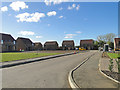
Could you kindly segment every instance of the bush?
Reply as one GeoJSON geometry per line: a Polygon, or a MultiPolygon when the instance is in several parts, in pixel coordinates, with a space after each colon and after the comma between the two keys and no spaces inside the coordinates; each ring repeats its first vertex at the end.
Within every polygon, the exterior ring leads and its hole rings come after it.
{"type": "Polygon", "coordinates": [[[109,69],[112,73],[113,71],[113,59],[110,59],[109,62],[110,62],[109,69]]]}
{"type": "Polygon", "coordinates": [[[120,59],[117,60],[116,58],[116,62],[118,67],[118,73],[120,73],[120,59]]]}

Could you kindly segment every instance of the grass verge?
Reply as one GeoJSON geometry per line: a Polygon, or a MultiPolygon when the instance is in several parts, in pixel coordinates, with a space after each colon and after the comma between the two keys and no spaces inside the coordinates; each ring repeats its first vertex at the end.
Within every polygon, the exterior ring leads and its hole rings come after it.
{"type": "Polygon", "coordinates": [[[116,58],[120,57],[120,54],[116,53],[107,53],[110,58],[113,59],[118,59],[116,58]]]}
{"type": "MultiPolygon", "coordinates": [[[[2,57],[2,62],[10,61],[19,60],[27,59],[41,57],[46,56],[57,55],[62,53],[1,53],[2,57]]],[[[1,62],[1,61],[0,60],[0,62],[1,62]]]]}

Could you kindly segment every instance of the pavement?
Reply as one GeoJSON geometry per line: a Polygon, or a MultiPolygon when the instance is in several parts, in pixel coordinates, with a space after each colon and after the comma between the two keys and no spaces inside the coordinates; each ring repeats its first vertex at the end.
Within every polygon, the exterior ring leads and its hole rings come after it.
{"type": "Polygon", "coordinates": [[[2,69],[2,87],[5,88],[70,88],[68,81],[68,75],[70,70],[71,70],[79,64],[86,58],[92,55],[95,51],[89,51],[91,52],[87,52],[75,54],[67,56],[60,57],[56,58],[52,58],[47,60],[40,61],[24,64],[19,65],[12,67],[7,68],[7,67],[2,69]]]}
{"type": "Polygon", "coordinates": [[[93,56],[86,62],[80,67],[76,70],[74,71],[73,76],[74,79],[77,84],[80,88],[118,88],[118,84],[102,75],[99,71],[99,66],[98,68],[99,62],[100,57],[101,59],[101,53],[99,52],[95,52],[97,53],[93,56]]]}

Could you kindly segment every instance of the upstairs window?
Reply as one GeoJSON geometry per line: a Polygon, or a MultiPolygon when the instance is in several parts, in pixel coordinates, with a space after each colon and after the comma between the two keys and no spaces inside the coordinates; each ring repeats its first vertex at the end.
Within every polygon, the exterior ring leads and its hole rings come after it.
{"type": "Polygon", "coordinates": [[[1,40],[1,44],[3,44],[3,40],[1,40]]]}
{"type": "Polygon", "coordinates": [[[32,43],[32,46],[34,46],[34,43],[32,43]]]}
{"type": "Polygon", "coordinates": [[[14,44],[17,44],[15,43],[17,42],[13,41],[14,44]]]}

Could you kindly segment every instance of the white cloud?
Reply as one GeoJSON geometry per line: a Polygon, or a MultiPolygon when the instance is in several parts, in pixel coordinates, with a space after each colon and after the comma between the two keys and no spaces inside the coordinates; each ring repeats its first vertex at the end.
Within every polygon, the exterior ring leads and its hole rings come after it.
{"type": "Polygon", "coordinates": [[[20,31],[18,34],[26,36],[27,35],[35,35],[35,33],[31,31],[20,31]]]}
{"type": "Polygon", "coordinates": [[[68,10],[71,10],[75,8],[77,10],[79,10],[80,6],[81,5],[72,4],[72,6],[68,6],[68,10]]]}
{"type": "Polygon", "coordinates": [[[80,6],[81,5],[77,5],[76,10],[79,10],[80,6]]]}
{"type": "Polygon", "coordinates": [[[36,36],[36,38],[42,38],[42,36],[36,36]]]}
{"type": "Polygon", "coordinates": [[[62,6],[60,9],[59,7],[59,10],[63,10],[62,6]]]}
{"type": "Polygon", "coordinates": [[[77,6],[74,4],[71,6],[74,8],[77,6]]]}
{"type": "Polygon", "coordinates": [[[50,11],[52,12],[48,12],[47,15],[50,16],[55,16],[57,14],[56,11],[50,11]]]}
{"type": "Polygon", "coordinates": [[[80,31],[76,31],[76,33],[81,34],[79,33],[83,33],[80,31]]]}
{"type": "Polygon", "coordinates": [[[70,6],[68,6],[68,10],[72,10],[73,8],[70,6]]]}
{"type": "Polygon", "coordinates": [[[47,25],[50,26],[50,24],[47,25]]]}
{"type": "Polygon", "coordinates": [[[66,2],[70,0],[44,0],[45,4],[50,6],[52,2],[55,6],[55,4],[61,4],[62,2],[66,2]]]}
{"type": "Polygon", "coordinates": [[[17,22],[21,22],[19,21],[24,22],[24,21],[27,22],[38,22],[40,19],[41,18],[45,17],[45,14],[43,13],[39,13],[37,12],[30,14],[26,12],[26,13],[19,14],[15,17],[18,18],[17,22]]]}
{"type": "Polygon", "coordinates": [[[10,5],[11,8],[15,11],[20,11],[18,10],[23,9],[28,8],[28,4],[27,6],[26,3],[22,1],[15,1],[17,2],[12,2],[10,5]]]}
{"type": "Polygon", "coordinates": [[[63,18],[63,16],[59,16],[59,18],[63,18]]]}
{"type": "Polygon", "coordinates": [[[77,35],[73,34],[65,34],[67,35],[63,38],[69,39],[74,37],[75,36],[77,35]]]}
{"type": "Polygon", "coordinates": [[[2,7],[1,6],[1,11],[6,12],[4,11],[8,11],[8,7],[6,6],[2,7]]]}

